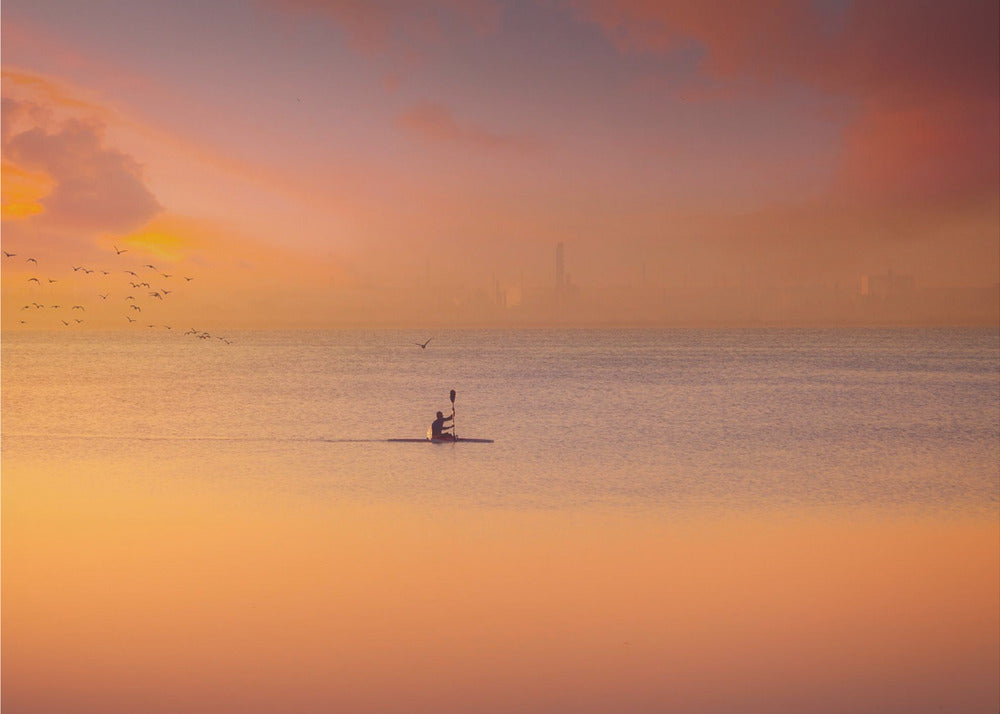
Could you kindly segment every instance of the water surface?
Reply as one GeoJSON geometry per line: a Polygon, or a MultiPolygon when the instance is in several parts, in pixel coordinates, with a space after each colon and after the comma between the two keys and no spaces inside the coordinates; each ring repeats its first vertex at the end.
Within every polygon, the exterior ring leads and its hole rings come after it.
{"type": "Polygon", "coordinates": [[[657,712],[996,711],[998,704],[998,504],[1000,500],[1000,340],[995,330],[457,331],[438,333],[426,351],[413,345],[429,335],[388,331],[240,332],[227,344],[162,333],[5,333],[2,346],[3,508],[3,707],[12,711],[657,712]],[[458,434],[496,439],[493,445],[391,444],[384,438],[421,436],[454,387],[458,434]]]}

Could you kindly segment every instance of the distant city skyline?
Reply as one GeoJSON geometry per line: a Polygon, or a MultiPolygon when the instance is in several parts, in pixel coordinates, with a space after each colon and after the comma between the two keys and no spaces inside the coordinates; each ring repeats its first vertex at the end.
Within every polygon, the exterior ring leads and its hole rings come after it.
{"type": "Polygon", "coordinates": [[[976,305],[996,288],[1000,262],[1000,56],[996,2],[909,3],[903,14],[893,2],[742,4],[721,14],[712,6],[603,0],[558,4],[502,1],[340,4],[321,1],[199,4],[114,0],[96,5],[54,0],[10,0],[3,5],[2,245],[21,258],[1,262],[3,329],[21,328],[23,305],[91,302],[82,329],[131,324],[119,310],[126,295],[107,291],[71,269],[84,264],[98,271],[120,256],[196,279],[154,306],[179,323],[242,326],[527,323],[783,323],[997,324],[997,310],[976,305]],[[915,297],[877,314],[829,305],[809,292],[834,285],[860,294],[862,277],[889,274],[913,276],[915,297]],[[544,296],[554,287],[567,298],[553,317],[544,296]]]}

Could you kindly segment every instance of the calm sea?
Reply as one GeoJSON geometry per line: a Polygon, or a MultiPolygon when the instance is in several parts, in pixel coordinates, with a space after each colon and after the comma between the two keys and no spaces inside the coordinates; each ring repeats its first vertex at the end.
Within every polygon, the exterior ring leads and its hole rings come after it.
{"type": "Polygon", "coordinates": [[[312,493],[317,497],[559,509],[586,506],[764,509],[806,506],[996,511],[1000,494],[1000,344],[996,330],[656,330],[460,331],[436,333],[425,351],[414,344],[430,334],[402,331],[252,332],[227,335],[233,344],[172,334],[5,334],[2,355],[3,434],[5,458],[64,450],[92,458],[135,455],[160,464],[174,463],[194,478],[252,481],[256,488],[312,493]],[[384,443],[385,438],[422,437],[438,409],[448,413],[450,389],[457,389],[456,428],[460,436],[492,438],[496,444],[447,446],[384,443]]]}
{"type": "Polygon", "coordinates": [[[1000,700],[1000,340],[997,329],[872,330],[574,330],[233,332],[226,341],[152,331],[116,333],[4,333],[2,344],[2,706],[4,714],[355,713],[795,714],[997,712],[1000,700]],[[387,438],[422,438],[436,411],[450,412],[453,388],[459,436],[494,439],[494,444],[388,443],[387,438]]]}

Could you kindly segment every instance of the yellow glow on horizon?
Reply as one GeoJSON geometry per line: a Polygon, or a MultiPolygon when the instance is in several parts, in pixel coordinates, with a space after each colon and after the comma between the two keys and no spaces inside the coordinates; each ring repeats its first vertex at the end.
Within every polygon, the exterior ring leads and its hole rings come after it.
{"type": "Polygon", "coordinates": [[[155,220],[140,230],[118,241],[121,245],[144,251],[163,259],[174,261],[181,259],[198,241],[192,234],[191,228],[171,218],[155,220]]]}
{"type": "Polygon", "coordinates": [[[15,220],[27,218],[44,212],[44,207],[38,202],[52,190],[53,182],[45,173],[28,171],[5,160],[2,164],[2,191],[0,191],[0,216],[6,220],[15,220]]]}

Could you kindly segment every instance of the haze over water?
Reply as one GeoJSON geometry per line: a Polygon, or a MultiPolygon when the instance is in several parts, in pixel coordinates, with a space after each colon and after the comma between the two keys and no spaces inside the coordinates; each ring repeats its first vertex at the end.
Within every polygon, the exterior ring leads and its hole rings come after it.
{"type": "Polygon", "coordinates": [[[0,9],[0,292],[2,444],[2,694],[3,714],[618,712],[716,714],[998,712],[1000,656],[1000,4],[994,1],[365,0],[4,0],[0,9]],[[456,389],[456,432],[494,444],[388,443],[387,438],[420,438],[456,389]]]}
{"type": "Polygon", "coordinates": [[[754,712],[995,711],[998,704],[998,511],[1000,500],[1000,342],[994,329],[934,330],[614,330],[444,331],[421,351],[422,332],[393,331],[239,332],[232,344],[151,333],[4,334],[2,356],[3,457],[4,709],[14,711],[433,711],[754,712]],[[420,437],[456,388],[456,427],[462,436],[494,438],[496,444],[393,444],[384,438],[420,437]]]}

